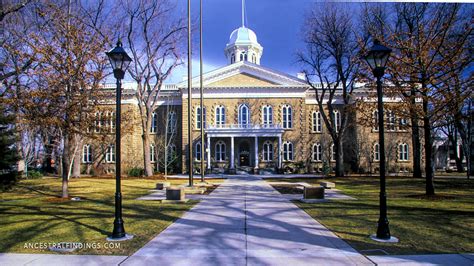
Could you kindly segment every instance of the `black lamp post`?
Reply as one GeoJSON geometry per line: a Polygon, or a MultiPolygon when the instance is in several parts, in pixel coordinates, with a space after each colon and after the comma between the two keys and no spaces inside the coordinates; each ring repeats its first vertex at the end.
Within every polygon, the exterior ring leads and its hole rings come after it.
{"type": "Polygon", "coordinates": [[[373,73],[377,80],[377,92],[378,126],[379,135],[380,173],[380,211],[376,236],[372,238],[376,240],[389,241],[396,238],[391,238],[389,227],[389,222],[387,216],[386,180],[386,162],[385,157],[384,134],[384,124],[383,103],[382,99],[383,95],[381,78],[384,74],[385,68],[392,50],[391,49],[380,44],[379,40],[374,40],[374,43],[371,49],[365,57],[366,60],[373,72],[373,73]]]}
{"type": "Polygon", "coordinates": [[[116,177],[115,209],[115,215],[114,226],[112,234],[108,239],[111,240],[123,240],[130,239],[132,236],[126,234],[122,217],[122,207],[121,184],[121,96],[122,90],[121,85],[121,81],[124,77],[126,69],[132,60],[123,48],[120,39],[115,48],[106,53],[110,61],[116,81],[116,129],[115,127],[116,135],[116,139],[115,150],[116,156],[115,161],[116,167],[115,171],[116,177]]]}

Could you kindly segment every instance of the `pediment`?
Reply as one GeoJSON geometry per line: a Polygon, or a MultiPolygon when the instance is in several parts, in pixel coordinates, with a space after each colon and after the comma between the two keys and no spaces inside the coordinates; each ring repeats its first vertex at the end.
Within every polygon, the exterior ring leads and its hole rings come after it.
{"type": "MultiPolygon", "coordinates": [[[[293,76],[248,62],[240,62],[208,72],[203,75],[203,87],[236,87],[259,86],[299,86],[306,85],[304,81],[293,76]]],[[[192,81],[193,87],[199,87],[199,76],[195,76],[192,81]]],[[[184,81],[178,84],[179,87],[187,87],[187,81],[184,81]]]]}

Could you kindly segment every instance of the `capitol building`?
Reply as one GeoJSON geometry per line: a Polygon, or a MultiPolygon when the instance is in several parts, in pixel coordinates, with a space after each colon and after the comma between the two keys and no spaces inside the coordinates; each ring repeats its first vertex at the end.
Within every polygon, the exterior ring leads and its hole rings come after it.
{"type": "MultiPolygon", "coordinates": [[[[335,161],[333,144],[320,113],[313,90],[307,83],[303,74],[294,76],[262,66],[264,51],[255,32],[244,25],[232,31],[224,50],[228,65],[203,74],[203,110],[200,106],[200,76],[192,78],[192,95],[188,95],[186,80],[176,84],[165,84],[160,93],[161,100],[153,116],[151,127],[150,161],[156,171],[163,172],[162,158],[168,158],[169,162],[165,163],[171,172],[186,173],[189,157],[187,145],[193,145],[192,159],[198,172],[201,160],[205,160],[206,172],[232,173],[243,171],[258,173],[295,172],[318,173],[334,167],[335,161]],[[188,133],[188,97],[192,97],[192,130],[188,133]],[[201,143],[200,128],[204,127],[204,143],[201,143]],[[191,134],[193,142],[188,144],[188,134],[191,134]],[[201,155],[201,145],[205,145],[205,152],[201,155]]],[[[354,90],[353,111],[349,116],[350,123],[345,133],[344,146],[344,166],[346,171],[359,172],[378,172],[379,147],[378,142],[378,129],[375,122],[369,118],[375,118],[376,102],[373,89],[360,84],[354,90]],[[362,104],[364,108],[356,108],[362,104]]],[[[386,114],[386,148],[389,172],[411,171],[412,165],[411,133],[406,120],[390,111],[390,105],[397,105],[397,99],[387,98],[385,102],[386,114]]],[[[122,104],[125,118],[122,143],[122,168],[126,171],[132,168],[143,168],[143,147],[141,126],[133,84],[124,84],[122,104]]],[[[103,138],[100,145],[96,139],[82,145],[82,171],[89,171],[95,167],[105,171],[113,169],[115,157],[113,145],[114,141],[103,138]]],[[[336,98],[333,116],[337,129],[341,120],[336,98]]],[[[103,130],[107,123],[98,124],[103,130]]],[[[105,115],[106,105],[101,116],[105,115]]]]}

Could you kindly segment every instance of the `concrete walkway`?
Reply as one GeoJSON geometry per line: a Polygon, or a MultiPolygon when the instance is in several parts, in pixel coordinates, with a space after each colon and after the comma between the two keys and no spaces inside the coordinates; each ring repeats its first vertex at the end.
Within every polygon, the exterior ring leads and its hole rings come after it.
{"type": "Polygon", "coordinates": [[[151,264],[168,265],[323,265],[367,265],[374,264],[316,221],[288,200],[282,196],[264,181],[252,176],[236,176],[229,179],[191,210],[138,251],[123,262],[122,265],[147,265],[151,264]]]}

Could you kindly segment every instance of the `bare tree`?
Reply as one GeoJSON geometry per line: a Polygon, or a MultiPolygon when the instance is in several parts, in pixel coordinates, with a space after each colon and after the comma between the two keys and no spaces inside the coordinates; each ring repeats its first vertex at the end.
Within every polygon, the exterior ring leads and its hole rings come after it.
{"type": "Polygon", "coordinates": [[[136,96],[141,120],[145,176],[153,176],[153,172],[150,160],[150,129],[152,121],[152,115],[157,106],[163,84],[170,74],[172,70],[182,63],[180,59],[181,52],[179,48],[180,41],[184,36],[186,27],[183,19],[174,13],[175,8],[175,4],[166,0],[154,1],[123,1],[123,6],[126,11],[126,16],[124,19],[127,28],[126,39],[131,52],[132,62],[129,71],[132,77],[137,84],[136,96]]]}
{"type": "Polygon", "coordinates": [[[304,26],[304,41],[306,45],[305,51],[298,53],[299,60],[304,66],[308,84],[312,87],[323,121],[335,145],[336,161],[336,176],[344,176],[343,140],[348,126],[349,111],[355,80],[357,76],[359,65],[358,55],[359,49],[354,23],[346,10],[340,8],[336,5],[317,5],[307,17],[304,26]]]}

